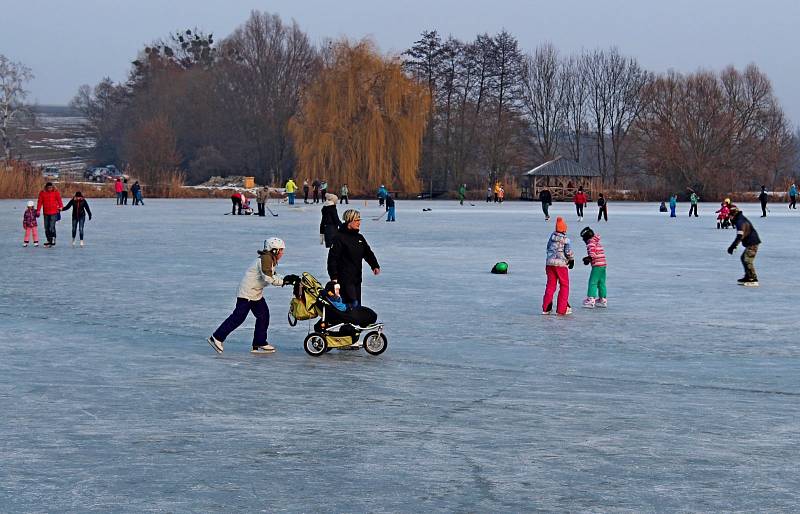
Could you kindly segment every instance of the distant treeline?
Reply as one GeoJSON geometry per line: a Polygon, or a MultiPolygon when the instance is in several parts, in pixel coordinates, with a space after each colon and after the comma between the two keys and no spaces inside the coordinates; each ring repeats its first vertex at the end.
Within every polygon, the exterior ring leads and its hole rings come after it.
{"type": "Polygon", "coordinates": [[[192,184],[214,175],[253,174],[259,182],[280,183],[289,178],[325,178],[334,185],[347,181],[352,192],[371,190],[381,181],[396,189],[449,190],[462,183],[479,190],[495,179],[505,180],[561,154],[600,172],[609,187],[648,190],[655,194],[692,188],[706,198],[762,184],[782,188],[796,166],[798,142],[773,93],[769,80],[756,66],[712,72],[653,74],[614,48],[563,56],[549,43],[524,53],[511,33],[483,34],[467,42],[428,31],[400,56],[382,56],[371,42],[330,41],[316,48],[296,23],[286,24],[277,16],[253,11],[249,19],[223,40],[195,29],[173,34],[144,48],[133,62],[128,79],[121,84],[105,79],[94,87],[82,86],[71,105],[84,114],[97,141],[94,159],[132,168],[141,179],[154,181],[180,170],[192,184]]]}

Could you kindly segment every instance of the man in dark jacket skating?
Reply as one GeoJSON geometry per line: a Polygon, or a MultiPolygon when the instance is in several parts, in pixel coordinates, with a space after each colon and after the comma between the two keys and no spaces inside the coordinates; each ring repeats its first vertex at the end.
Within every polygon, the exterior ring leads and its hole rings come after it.
{"type": "Polygon", "coordinates": [[[369,245],[359,231],[361,219],[359,211],[350,209],[343,213],[343,225],[334,239],[328,255],[327,268],[331,281],[341,284],[341,295],[345,303],[352,307],[361,306],[362,260],[366,261],[375,276],[380,274],[380,267],[376,258],[369,245]]]}
{"type": "Polygon", "coordinates": [[[741,285],[755,287],[759,285],[756,272],[754,266],[754,260],[761,242],[758,234],[750,222],[735,205],[731,205],[729,216],[737,232],[736,238],[727,250],[729,254],[733,254],[740,241],[745,248],[741,256],[741,261],[745,271],[744,277],[737,280],[741,285]]]}
{"type": "Polygon", "coordinates": [[[549,208],[552,204],[552,196],[548,188],[545,187],[539,194],[539,198],[543,212],[545,216],[545,221],[549,221],[550,218],[549,213],[549,208]]]}
{"type": "Polygon", "coordinates": [[[761,207],[762,213],[761,217],[767,217],[767,205],[769,197],[767,193],[764,185],[761,186],[761,191],[758,197],[761,207]]]}

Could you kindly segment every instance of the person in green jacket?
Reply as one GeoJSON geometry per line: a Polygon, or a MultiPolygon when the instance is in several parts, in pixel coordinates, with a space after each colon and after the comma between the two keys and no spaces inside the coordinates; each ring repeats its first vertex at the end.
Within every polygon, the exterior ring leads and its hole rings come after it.
{"type": "Polygon", "coordinates": [[[458,196],[460,203],[460,205],[463,205],[466,193],[467,187],[466,189],[466,184],[463,184],[459,187],[458,192],[458,196]]]}
{"type": "Polygon", "coordinates": [[[694,217],[698,217],[698,202],[699,198],[697,194],[693,191],[692,190],[690,197],[690,207],[689,216],[691,217],[694,212],[694,217]]]}
{"type": "Polygon", "coordinates": [[[347,185],[348,184],[343,184],[341,188],[340,189],[340,195],[339,202],[341,205],[344,201],[345,204],[349,204],[349,189],[347,185]]]}

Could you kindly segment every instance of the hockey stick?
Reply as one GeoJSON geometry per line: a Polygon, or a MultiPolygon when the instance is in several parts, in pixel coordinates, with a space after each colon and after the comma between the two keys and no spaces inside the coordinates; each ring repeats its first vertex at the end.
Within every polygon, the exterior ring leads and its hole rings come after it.
{"type": "Polygon", "coordinates": [[[270,212],[272,216],[276,217],[279,215],[275,213],[265,204],[265,208],[270,212]]]}
{"type": "Polygon", "coordinates": [[[388,211],[385,212],[385,213],[375,218],[372,218],[373,221],[377,221],[387,216],[388,215],[388,211]]]}

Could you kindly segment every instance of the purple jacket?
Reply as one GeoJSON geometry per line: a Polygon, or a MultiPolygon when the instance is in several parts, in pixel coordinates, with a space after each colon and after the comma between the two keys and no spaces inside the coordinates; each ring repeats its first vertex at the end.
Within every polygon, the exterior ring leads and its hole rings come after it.
{"type": "Polygon", "coordinates": [[[28,228],[37,227],[38,225],[36,218],[38,217],[38,213],[37,213],[35,208],[26,208],[23,218],[23,227],[28,228]]]}

